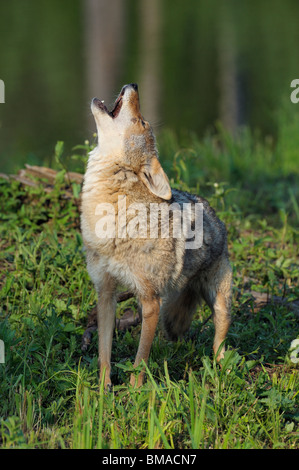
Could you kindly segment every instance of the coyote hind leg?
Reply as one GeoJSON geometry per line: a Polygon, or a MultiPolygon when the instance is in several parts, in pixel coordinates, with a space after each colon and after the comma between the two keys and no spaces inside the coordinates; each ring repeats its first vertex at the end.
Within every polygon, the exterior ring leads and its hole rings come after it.
{"type": "Polygon", "coordinates": [[[230,325],[230,310],[228,306],[228,299],[222,292],[217,292],[215,301],[213,309],[213,318],[215,329],[214,343],[213,346],[214,353],[218,362],[224,357],[225,348],[223,344],[221,350],[218,350],[225,339],[230,325]]]}
{"type": "Polygon", "coordinates": [[[231,295],[232,287],[232,272],[231,267],[227,258],[223,257],[220,261],[210,269],[208,275],[205,280],[203,291],[203,296],[212,311],[215,330],[214,342],[213,347],[214,353],[218,362],[224,357],[225,348],[222,346],[221,350],[219,349],[226,337],[230,324],[231,295]]]}

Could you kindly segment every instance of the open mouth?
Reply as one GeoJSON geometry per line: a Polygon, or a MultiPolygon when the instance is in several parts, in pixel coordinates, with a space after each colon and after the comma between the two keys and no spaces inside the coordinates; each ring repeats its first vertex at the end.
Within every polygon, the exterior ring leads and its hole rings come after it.
{"type": "Polygon", "coordinates": [[[125,88],[126,87],[124,87],[116,100],[113,108],[111,111],[109,111],[103,101],[99,100],[98,98],[94,98],[93,101],[94,104],[101,110],[105,112],[113,118],[117,117],[121,109],[122,105],[122,99],[124,94],[125,88]]]}

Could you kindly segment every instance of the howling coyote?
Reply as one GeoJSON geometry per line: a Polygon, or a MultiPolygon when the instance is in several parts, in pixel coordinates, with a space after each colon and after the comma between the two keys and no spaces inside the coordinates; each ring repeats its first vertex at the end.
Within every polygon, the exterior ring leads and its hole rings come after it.
{"type": "MultiPolygon", "coordinates": [[[[228,257],[226,229],[206,200],[198,196],[171,188],[167,177],[160,164],[154,136],[150,124],[141,116],[137,84],[123,86],[111,112],[97,97],[92,100],[91,107],[97,127],[98,145],[90,154],[83,184],[81,224],[83,239],[86,250],[87,268],[98,295],[97,313],[98,323],[100,376],[104,378],[104,387],[110,387],[110,364],[112,340],[115,321],[116,293],[118,285],[125,287],[135,294],[142,308],[142,325],[140,341],[135,362],[135,368],[143,360],[147,362],[159,317],[166,335],[169,339],[174,340],[183,335],[189,327],[197,307],[203,298],[212,310],[215,328],[214,344],[213,348],[218,360],[223,359],[224,349],[223,345],[230,323],[230,313],[232,273],[228,257]],[[169,209],[165,218],[165,208],[169,209]]],[[[144,369],[137,376],[137,386],[142,385],[144,369]]],[[[131,384],[135,384],[135,377],[132,373],[131,384]]]]}

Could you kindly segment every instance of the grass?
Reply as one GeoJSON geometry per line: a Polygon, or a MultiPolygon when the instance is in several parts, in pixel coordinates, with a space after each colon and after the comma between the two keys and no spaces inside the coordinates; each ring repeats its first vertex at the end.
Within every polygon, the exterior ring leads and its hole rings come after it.
{"type": "MultiPolygon", "coordinates": [[[[213,325],[206,307],[198,312],[186,337],[177,343],[169,343],[158,329],[146,373],[147,380],[140,390],[133,389],[128,382],[137,349],[140,327],[124,332],[115,330],[112,354],[112,379],[114,386],[111,393],[104,393],[102,384],[98,385],[97,344],[96,333],[87,353],[82,353],[80,345],[88,314],[96,301],[95,293],[86,271],[79,222],[78,208],[74,201],[63,199],[62,171],[52,192],[47,194],[38,188],[25,188],[13,181],[0,180],[1,227],[0,280],[1,309],[0,314],[0,337],[5,343],[5,363],[0,365],[0,444],[5,448],[197,449],[298,448],[298,403],[299,377],[297,363],[290,361],[290,344],[298,335],[298,237],[297,188],[291,184],[293,175],[287,174],[280,178],[280,201],[272,182],[279,178],[276,169],[266,174],[264,187],[260,187],[260,205],[256,188],[259,184],[249,172],[248,164],[239,160],[244,145],[249,150],[249,139],[225,142],[226,136],[200,142],[193,140],[181,150],[172,133],[167,133],[160,140],[161,155],[174,186],[198,191],[209,199],[227,225],[231,259],[234,271],[234,294],[231,326],[227,340],[227,351],[221,368],[216,364],[212,353],[213,325]],[[256,292],[269,296],[269,303],[259,305],[254,300],[256,292]],[[225,185],[220,177],[223,171],[227,181],[225,185]],[[265,201],[261,198],[264,191],[267,196],[265,201]]],[[[251,143],[251,165],[258,170],[263,149],[251,143]]],[[[118,316],[127,307],[136,308],[135,299],[130,299],[118,307],[118,316]]],[[[265,143],[266,160],[274,159],[270,148],[265,143]]],[[[60,154],[63,147],[59,144],[55,151],[60,154]]],[[[78,187],[73,186],[74,194],[78,194],[78,187]]],[[[87,144],[82,147],[84,152],[89,149],[87,144]]]]}

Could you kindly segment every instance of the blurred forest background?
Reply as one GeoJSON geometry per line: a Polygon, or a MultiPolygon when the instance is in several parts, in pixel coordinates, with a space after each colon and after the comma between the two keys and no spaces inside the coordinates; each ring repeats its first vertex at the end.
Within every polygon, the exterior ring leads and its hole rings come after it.
{"type": "MultiPolygon", "coordinates": [[[[5,82],[5,104],[0,104],[0,171],[14,171],[26,162],[34,164],[50,163],[57,140],[64,141],[66,151],[88,139],[93,143],[95,128],[90,111],[90,100],[95,95],[111,104],[124,83],[137,82],[140,90],[142,111],[146,119],[150,120],[157,134],[167,128],[178,134],[194,132],[200,140],[207,132],[213,133],[217,122],[234,135],[241,126],[248,126],[255,133],[269,140],[274,144],[283,124],[287,136],[289,126],[298,126],[298,107],[290,101],[290,82],[299,76],[299,2],[295,0],[226,0],[50,0],[12,0],[1,3],[0,26],[0,78],[5,82]]],[[[298,159],[299,133],[293,144],[294,158],[298,159]]]]}

